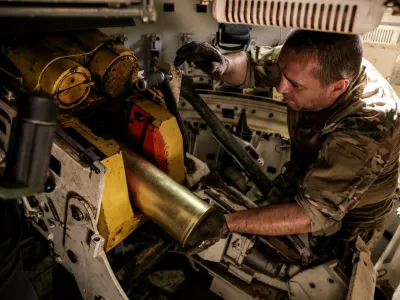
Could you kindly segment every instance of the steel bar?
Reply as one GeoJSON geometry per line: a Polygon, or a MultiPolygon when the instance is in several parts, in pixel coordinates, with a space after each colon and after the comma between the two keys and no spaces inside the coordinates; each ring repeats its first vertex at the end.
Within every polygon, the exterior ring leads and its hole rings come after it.
{"type": "Polygon", "coordinates": [[[143,13],[142,7],[138,5],[125,9],[103,8],[89,7],[85,8],[61,7],[16,7],[9,5],[11,6],[0,6],[0,17],[25,17],[27,16],[39,18],[83,18],[81,17],[90,18],[99,18],[100,16],[110,18],[142,17],[143,13]]]}
{"type": "Polygon", "coordinates": [[[192,79],[187,76],[182,76],[182,81],[181,96],[186,99],[199,114],[210,128],[217,139],[221,144],[240,164],[245,170],[251,179],[264,195],[267,195],[270,189],[270,181],[260,166],[244,148],[239,143],[200,96],[196,91],[193,85],[192,79]]]}

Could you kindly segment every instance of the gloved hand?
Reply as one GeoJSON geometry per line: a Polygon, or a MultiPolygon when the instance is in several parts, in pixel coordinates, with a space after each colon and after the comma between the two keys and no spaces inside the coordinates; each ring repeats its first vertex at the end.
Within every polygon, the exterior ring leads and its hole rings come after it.
{"type": "Polygon", "coordinates": [[[201,42],[197,42],[193,41],[183,46],[177,51],[176,55],[177,55],[174,61],[174,65],[177,67],[184,63],[185,61],[189,63],[194,63],[196,67],[209,75],[214,77],[218,77],[224,74],[227,70],[229,66],[229,60],[219,51],[211,45],[207,43],[201,42]]]}
{"type": "Polygon", "coordinates": [[[203,220],[197,228],[192,232],[188,238],[186,243],[187,245],[184,250],[188,255],[193,255],[205,250],[217,242],[222,238],[225,238],[230,232],[223,214],[217,212],[213,212],[203,220]]]}

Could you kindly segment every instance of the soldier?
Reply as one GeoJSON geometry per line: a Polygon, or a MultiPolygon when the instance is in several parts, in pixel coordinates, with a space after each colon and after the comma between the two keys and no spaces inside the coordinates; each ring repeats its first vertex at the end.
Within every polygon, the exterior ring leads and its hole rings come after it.
{"type": "Polygon", "coordinates": [[[390,85],[369,62],[362,58],[362,44],[359,36],[300,30],[293,30],[282,47],[257,47],[249,53],[240,52],[223,55],[209,44],[193,42],[178,50],[174,65],[179,65],[186,61],[194,64],[203,71],[230,84],[245,87],[274,87],[282,94],[287,105],[287,123],[292,145],[290,162],[286,166],[286,171],[276,179],[268,197],[275,202],[289,197],[292,201],[225,215],[215,214],[205,220],[189,238],[188,244],[193,247],[208,247],[230,232],[277,236],[310,233],[313,238],[333,235],[352,241],[359,235],[370,247],[381,231],[392,208],[397,186],[400,142],[399,100],[390,85]]]}

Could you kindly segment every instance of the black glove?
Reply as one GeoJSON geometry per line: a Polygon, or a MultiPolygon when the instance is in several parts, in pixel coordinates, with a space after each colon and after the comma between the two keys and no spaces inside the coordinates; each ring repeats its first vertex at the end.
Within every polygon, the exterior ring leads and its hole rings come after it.
{"type": "Polygon", "coordinates": [[[219,51],[211,45],[207,43],[202,43],[194,41],[183,46],[177,51],[176,55],[177,55],[174,61],[174,65],[177,67],[184,63],[185,61],[189,63],[194,63],[196,67],[200,69],[204,72],[211,76],[215,77],[219,77],[225,73],[229,66],[229,60],[219,51]]]}
{"type": "Polygon", "coordinates": [[[187,246],[184,250],[186,254],[193,255],[205,250],[217,242],[222,238],[225,238],[230,232],[228,227],[224,215],[221,213],[213,212],[205,218],[195,230],[191,233],[186,242],[187,246]]]}

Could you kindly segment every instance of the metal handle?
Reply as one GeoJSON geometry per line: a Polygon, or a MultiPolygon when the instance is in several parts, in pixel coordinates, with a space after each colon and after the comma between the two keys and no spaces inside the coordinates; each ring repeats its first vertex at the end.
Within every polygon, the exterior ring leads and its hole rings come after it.
{"type": "Polygon", "coordinates": [[[168,81],[172,79],[172,75],[168,73],[160,71],[156,71],[148,76],[148,77],[137,80],[136,85],[137,89],[142,92],[143,92],[147,89],[157,85],[166,81],[168,81]]]}
{"type": "Polygon", "coordinates": [[[0,198],[5,199],[12,199],[19,196],[28,196],[43,191],[47,178],[47,174],[50,161],[52,144],[57,122],[58,103],[56,100],[48,98],[38,94],[32,95],[24,95],[19,99],[18,108],[18,114],[13,123],[8,152],[6,158],[6,167],[3,180],[0,183],[0,198]]]}
{"type": "Polygon", "coordinates": [[[182,76],[182,81],[181,96],[187,100],[211,129],[214,135],[221,144],[239,163],[245,170],[251,179],[263,194],[267,195],[271,186],[270,181],[258,163],[235,138],[218,118],[215,114],[199,95],[194,88],[192,79],[187,76],[182,76]]]}

